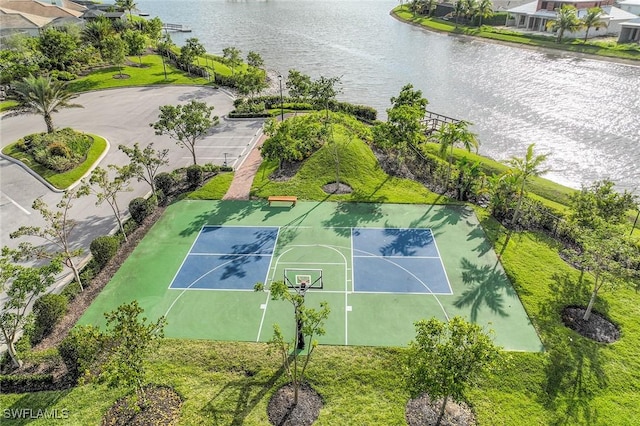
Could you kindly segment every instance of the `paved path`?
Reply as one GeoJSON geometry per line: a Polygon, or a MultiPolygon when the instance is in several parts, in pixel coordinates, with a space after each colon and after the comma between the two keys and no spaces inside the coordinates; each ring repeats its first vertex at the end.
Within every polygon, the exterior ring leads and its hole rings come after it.
{"type": "Polygon", "coordinates": [[[262,161],[262,158],[259,149],[267,137],[266,135],[262,135],[248,156],[236,171],[231,185],[224,197],[223,200],[250,200],[250,191],[254,177],[262,161]]]}

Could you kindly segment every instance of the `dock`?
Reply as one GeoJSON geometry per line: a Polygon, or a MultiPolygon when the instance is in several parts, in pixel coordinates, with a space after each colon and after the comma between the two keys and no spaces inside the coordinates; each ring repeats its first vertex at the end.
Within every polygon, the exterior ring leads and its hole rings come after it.
{"type": "Polygon", "coordinates": [[[192,32],[191,28],[185,25],[179,24],[163,23],[163,25],[162,29],[167,32],[192,32]]]}
{"type": "Polygon", "coordinates": [[[429,111],[426,111],[425,117],[421,122],[425,127],[425,134],[429,135],[435,132],[443,125],[447,123],[457,123],[461,121],[457,119],[440,114],[429,111]]]}

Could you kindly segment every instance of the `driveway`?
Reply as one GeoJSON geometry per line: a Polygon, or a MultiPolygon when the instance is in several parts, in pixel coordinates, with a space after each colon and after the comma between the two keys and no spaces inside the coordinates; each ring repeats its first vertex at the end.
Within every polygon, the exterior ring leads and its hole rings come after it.
{"type": "MultiPolygon", "coordinates": [[[[144,87],[117,89],[92,92],[79,95],[73,102],[84,106],[80,108],[63,109],[52,117],[57,128],[69,127],[105,137],[111,146],[100,164],[103,168],[110,164],[125,165],[129,160],[117,147],[121,144],[131,146],[138,141],[143,148],[152,141],[156,149],[169,148],[169,164],[160,171],[167,171],[192,164],[192,159],[188,150],[180,147],[167,136],[156,136],[150,124],[158,119],[160,105],[185,103],[193,99],[204,101],[215,107],[213,113],[220,117],[220,124],[204,139],[198,142],[196,152],[199,164],[211,163],[221,165],[226,161],[230,166],[238,167],[246,157],[261,135],[262,120],[226,120],[226,116],[233,108],[233,99],[222,90],[204,87],[170,86],[166,87],[144,87]]],[[[45,224],[38,213],[31,209],[32,201],[40,196],[51,208],[61,200],[61,194],[50,190],[43,184],[20,167],[4,159],[0,159],[0,245],[14,247],[23,239],[11,240],[8,235],[22,225],[41,226],[45,224]]],[[[79,222],[72,237],[75,244],[88,250],[89,244],[95,237],[109,233],[117,224],[108,205],[95,206],[96,196],[88,196],[75,201],[69,217],[79,222]]],[[[43,118],[38,115],[4,116],[0,121],[0,140],[3,147],[28,134],[46,131],[43,118]]],[[[133,191],[121,194],[119,204],[122,209],[126,209],[130,200],[148,193],[149,188],[146,183],[132,181],[133,191]]],[[[40,245],[41,241],[33,240],[40,245]]]]}

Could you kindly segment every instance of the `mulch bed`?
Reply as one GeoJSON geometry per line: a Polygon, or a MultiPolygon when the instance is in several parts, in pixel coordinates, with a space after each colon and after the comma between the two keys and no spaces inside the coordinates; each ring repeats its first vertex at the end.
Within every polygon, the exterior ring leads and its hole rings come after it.
{"type": "Polygon", "coordinates": [[[159,386],[148,386],[145,390],[147,403],[144,407],[132,402],[128,396],[120,399],[107,411],[102,420],[102,426],[146,426],[150,425],[165,426],[174,425],[178,423],[182,401],[181,397],[171,388],[159,386]]]}
{"type": "MultiPolygon", "coordinates": [[[[427,393],[422,395],[409,401],[406,406],[405,411],[405,417],[409,426],[425,426],[436,425],[440,414],[442,399],[433,402],[427,393]]],[[[470,426],[476,424],[475,416],[470,408],[467,404],[448,401],[445,410],[444,416],[440,424],[442,426],[470,426]]]]}
{"type": "Polygon", "coordinates": [[[617,326],[600,313],[593,311],[592,312],[588,321],[583,320],[583,318],[586,308],[578,306],[569,306],[564,308],[561,314],[562,320],[565,325],[578,333],[582,336],[601,343],[613,343],[620,338],[620,331],[617,326]]]}
{"type": "Polygon", "coordinates": [[[294,388],[292,384],[287,384],[282,387],[274,394],[270,400],[267,409],[268,417],[272,425],[281,426],[305,426],[312,425],[319,416],[319,412],[323,405],[322,397],[309,385],[304,383],[300,385],[298,392],[298,403],[294,406],[294,388]]]}

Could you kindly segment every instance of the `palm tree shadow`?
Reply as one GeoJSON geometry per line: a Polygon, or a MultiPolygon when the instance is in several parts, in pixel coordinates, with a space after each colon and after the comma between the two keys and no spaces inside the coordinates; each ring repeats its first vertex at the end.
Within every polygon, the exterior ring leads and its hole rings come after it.
{"type": "Polygon", "coordinates": [[[245,201],[227,201],[214,204],[213,209],[201,213],[195,216],[188,226],[179,233],[180,236],[189,236],[200,231],[203,226],[209,224],[216,225],[225,223],[232,219],[242,219],[257,211],[262,207],[259,204],[245,201]]]}
{"type": "Polygon", "coordinates": [[[499,266],[498,260],[493,266],[485,265],[480,267],[464,257],[461,261],[463,283],[470,287],[461,294],[454,304],[457,308],[470,307],[470,317],[471,321],[476,321],[479,313],[485,306],[494,313],[504,317],[510,316],[505,308],[505,297],[511,297],[515,296],[515,292],[512,286],[504,272],[499,266]]]}
{"type": "Polygon", "coordinates": [[[567,305],[587,301],[591,290],[584,283],[566,274],[562,275],[556,274],[550,287],[550,297],[541,304],[540,327],[549,329],[550,341],[546,342],[548,354],[545,369],[546,379],[541,390],[539,400],[548,408],[559,413],[551,424],[558,425],[567,425],[583,422],[590,424],[598,423],[597,411],[590,402],[596,395],[597,390],[606,387],[608,382],[602,363],[600,351],[603,345],[579,336],[562,324],[561,312],[567,305]]]}

